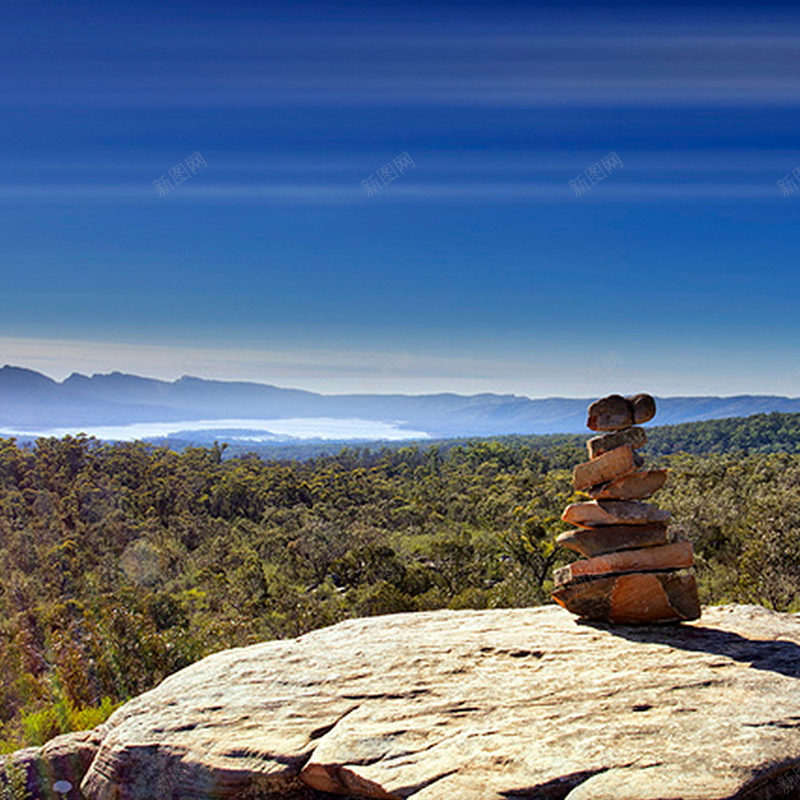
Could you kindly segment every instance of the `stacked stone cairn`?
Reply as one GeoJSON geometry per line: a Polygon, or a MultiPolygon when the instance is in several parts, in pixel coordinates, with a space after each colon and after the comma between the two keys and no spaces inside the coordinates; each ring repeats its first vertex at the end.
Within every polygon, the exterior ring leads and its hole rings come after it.
{"type": "Polygon", "coordinates": [[[694,575],[682,571],[694,564],[692,547],[689,541],[671,541],[667,530],[669,513],[641,500],[650,497],[664,485],[668,470],[641,470],[645,460],[637,452],[647,441],[645,431],[637,425],[650,421],[656,414],[655,399],[646,393],[626,398],[616,394],[608,396],[589,405],[587,426],[592,430],[603,434],[588,440],[589,461],[574,468],[573,488],[589,495],[593,500],[568,505],[561,519],[579,528],[559,535],[556,542],[586,557],[555,571],[553,599],[572,613],[587,619],[619,623],[652,623],[697,619],[701,614],[694,575]]]}

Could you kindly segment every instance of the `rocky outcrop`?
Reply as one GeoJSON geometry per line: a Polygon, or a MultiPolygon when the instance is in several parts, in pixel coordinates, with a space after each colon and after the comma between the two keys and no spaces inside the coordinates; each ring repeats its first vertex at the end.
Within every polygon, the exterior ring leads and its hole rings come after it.
{"type": "Polygon", "coordinates": [[[555,605],[529,609],[431,612],[352,620],[302,637],[218,653],[168,678],[161,685],[122,707],[95,733],[62,737],[39,751],[24,751],[13,758],[28,768],[30,785],[39,780],[36,797],[81,797],[97,800],[137,800],[223,798],[324,798],[331,791],[355,797],[410,798],[417,800],[497,800],[545,798],[560,800],[698,800],[792,798],[795,766],[800,765],[800,619],[753,606],[711,607],[695,622],[642,627],[583,622],[555,605]],[[69,795],[55,794],[47,788],[57,779],[76,783],[69,795]]]}
{"type": "MultiPolygon", "coordinates": [[[[3,769],[0,781],[4,787],[16,777],[20,776],[32,800],[48,800],[52,798],[75,800],[81,798],[78,788],[97,753],[105,734],[105,725],[93,730],[68,734],[54,738],[41,747],[34,747],[19,751],[1,760],[3,769]]],[[[17,796],[8,788],[7,793],[12,800],[17,800],[17,796]]],[[[0,797],[6,798],[1,790],[0,797]]]]}

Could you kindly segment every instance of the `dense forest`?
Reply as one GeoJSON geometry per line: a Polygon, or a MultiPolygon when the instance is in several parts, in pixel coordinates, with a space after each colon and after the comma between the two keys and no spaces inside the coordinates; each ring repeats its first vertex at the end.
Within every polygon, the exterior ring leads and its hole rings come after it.
{"type": "MultiPolygon", "coordinates": [[[[744,417],[719,419],[670,425],[647,427],[649,441],[644,453],[650,456],[659,456],[684,452],[692,454],[729,453],[800,453],[800,414],[773,412],[744,417]]],[[[225,458],[254,453],[264,458],[302,460],[336,453],[344,446],[343,442],[318,442],[299,444],[232,444],[226,451],[225,458]]],[[[489,437],[502,443],[530,447],[545,453],[566,448],[583,452],[586,436],[577,434],[523,434],[489,437]]],[[[454,438],[414,442],[419,447],[434,446],[445,452],[451,448],[489,440],[472,437],[463,439],[454,438]]],[[[211,441],[200,442],[167,437],[153,442],[179,451],[197,444],[211,445],[211,441]]],[[[373,451],[408,447],[410,443],[385,441],[363,445],[373,451]]]]}
{"type": "MultiPolygon", "coordinates": [[[[774,412],[767,414],[758,414],[743,418],[729,418],[662,426],[647,427],[648,442],[642,453],[650,458],[681,453],[698,455],[742,453],[748,454],[765,453],[800,453],[800,414],[774,412]]],[[[586,436],[557,434],[542,436],[519,436],[499,437],[498,441],[532,447],[544,453],[557,449],[572,448],[583,453],[586,436]]],[[[442,447],[451,446],[452,442],[441,442],[442,447]]]]}
{"type": "MultiPolygon", "coordinates": [[[[564,505],[582,497],[571,489],[571,468],[586,457],[581,437],[550,437],[537,449],[527,436],[422,448],[352,449],[303,461],[267,461],[253,455],[227,458],[224,445],[175,451],[142,443],[105,444],[83,437],[39,440],[29,447],[0,438],[0,751],[43,742],[57,733],[96,725],[121,703],[210,652],[271,638],[293,636],[349,617],[440,608],[492,608],[548,603],[552,568],[572,560],[575,554],[553,547],[564,505]]],[[[671,476],[657,503],[673,512],[673,531],[693,541],[703,603],[752,602],[783,610],[800,609],[800,455],[784,453],[675,454],[647,459],[671,468],[671,476]]],[[[758,450],[758,438],[800,441],[799,415],[766,415],[744,421],[749,426],[737,439],[758,450]]],[[[702,440],[713,451],[720,440],[714,432],[702,440]]],[[[662,453],[656,430],[647,449],[662,453]]],[[[723,430],[723,421],[697,424],[723,430]]]]}

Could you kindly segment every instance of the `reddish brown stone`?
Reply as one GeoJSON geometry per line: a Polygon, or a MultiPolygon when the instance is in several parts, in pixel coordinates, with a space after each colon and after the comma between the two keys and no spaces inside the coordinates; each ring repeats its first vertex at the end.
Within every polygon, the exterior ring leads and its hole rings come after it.
{"type": "Polygon", "coordinates": [[[553,599],[572,613],[586,619],[616,623],[651,623],[698,619],[701,613],[694,576],[687,574],[663,573],[635,573],[604,577],[564,586],[553,592],[553,599]]]}
{"type": "Polygon", "coordinates": [[[556,541],[560,545],[575,551],[588,558],[617,551],[662,545],[668,543],[667,525],[664,521],[640,525],[607,526],[574,530],[563,533],[557,537],[556,541]]]}
{"type": "Polygon", "coordinates": [[[691,544],[688,540],[660,546],[614,552],[588,559],[577,561],[554,572],[554,582],[556,587],[598,576],[619,573],[674,570],[690,567],[693,563],[693,553],[691,544]]]}
{"type": "Polygon", "coordinates": [[[571,504],[567,506],[561,518],[566,522],[586,528],[597,527],[607,525],[634,525],[655,522],[665,522],[670,516],[669,512],[648,504],[634,501],[605,500],[571,504]]]}
{"type": "Polygon", "coordinates": [[[613,481],[622,476],[632,472],[635,468],[632,448],[627,444],[608,452],[596,459],[581,464],[574,468],[573,485],[576,490],[582,490],[603,483],[613,481]]]}
{"type": "Polygon", "coordinates": [[[639,472],[632,472],[610,482],[590,488],[588,492],[594,499],[601,500],[609,499],[630,500],[647,498],[662,488],[667,478],[668,473],[666,469],[639,472]]]}
{"type": "Polygon", "coordinates": [[[656,404],[654,399],[651,395],[642,393],[626,398],[630,404],[632,409],[634,422],[640,424],[647,422],[654,418],[656,411],[656,404]]]}
{"type": "Polygon", "coordinates": [[[588,452],[590,459],[595,459],[609,451],[626,444],[630,445],[634,450],[644,446],[647,440],[646,434],[643,428],[637,427],[631,427],[622,430],[594,437],[588,440],[587,445],[588,452]]]}
{"type": "Polygon", "coordinates": [[[615,394],[600,399],[589,405],[587,425],[590,429],[596,431],[616,431],[631,427],[634,423],[633,410],[630,404],[624,397],[615,394]]]}

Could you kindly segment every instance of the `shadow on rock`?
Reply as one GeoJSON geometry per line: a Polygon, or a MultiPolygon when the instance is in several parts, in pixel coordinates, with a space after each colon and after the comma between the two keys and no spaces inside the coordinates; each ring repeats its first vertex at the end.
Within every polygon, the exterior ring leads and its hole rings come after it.
{"type": "Polygon", "coordinates": [[[717,654],[747,664],[756,669],[769,671],[793,678],[800,678],[800,646],[791,641],[749,639],[736,633],[701,626],[675,623],[645,626],[619,625],[576,619],[577,624],[595,628],[629,640],[644,643],[656,643],[683,650],[717,654]]]}

